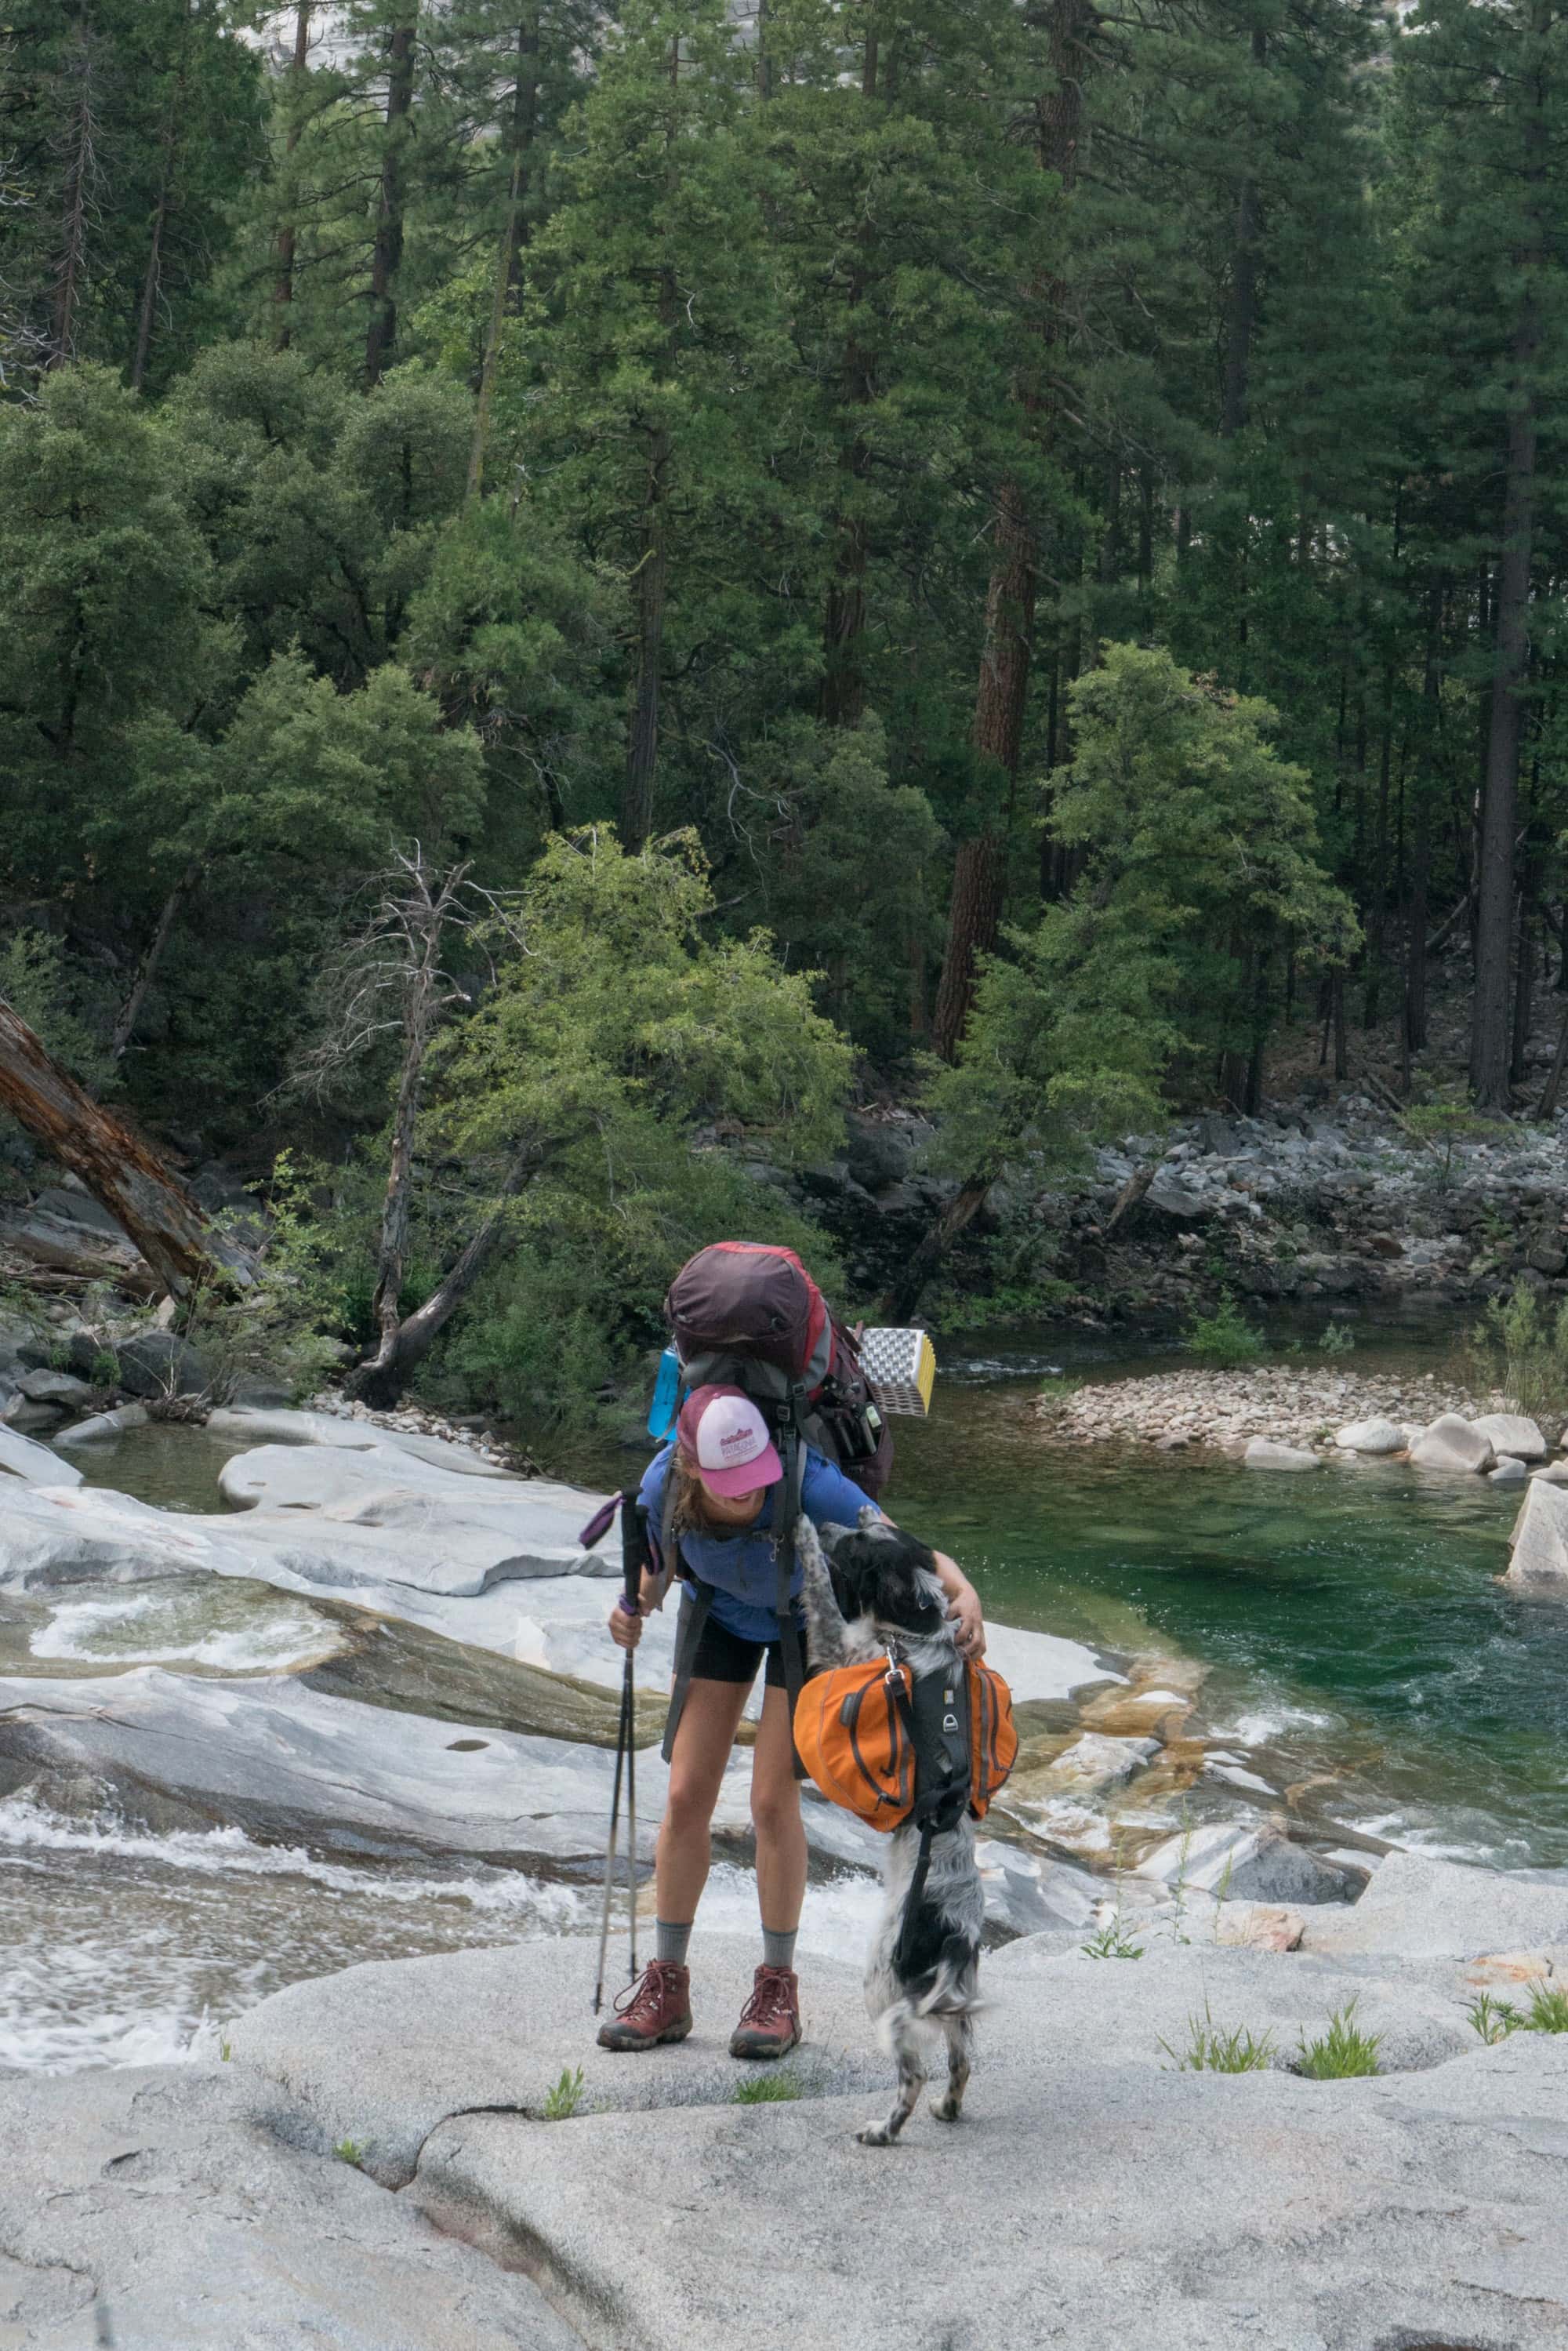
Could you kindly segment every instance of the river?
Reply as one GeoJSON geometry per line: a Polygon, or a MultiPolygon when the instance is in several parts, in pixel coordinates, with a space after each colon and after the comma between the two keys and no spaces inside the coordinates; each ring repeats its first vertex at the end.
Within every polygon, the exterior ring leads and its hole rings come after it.
{"type": "MultiPolygon", "coordinates": [[[[995,1618],[1082,1639],[1109,1653],[1177,1652],[1209,1667],[1200,1701],[1206,1735],[1233,1754],[1238,1786],[1313,1786],[1322,1814],[1350,1832],[1508,1866],[1568,1864],[1568,1611],[1512,1597],[1495,1583],[1518,1499],[1475,1480],[1427,1479],[1398,1465],[1365,1463],[1292,1479],[1261,1476],[1216,1458],[1046,1447],[1031,1408],[1050,1368],[1100,1377],[1172,1366],[1173,1353],[1055,1332],[948,1348],[931,1420],[900,1423],[894,1512],[964,1562],[995,1618]]],[[[110,1820],[57,1820],[16,1796],[0,1804],[0,2065],[59,2069],[218,2049],[226,2020],[286,1981],[353,1963],[544,1931],[587,1932],[594,1898],[581,1888],[497,1868],[361,1865],[254,1844],[236,1830],[136,1836],[110,1820]]],[[[273,1617],[243,1616],[170,1634],[134,1611],[54,1620],[53,1659],[185,1654],[208,1670],[262,1669],[288,1646],[287,1594],[273,1617]]],[[[77,1457],[90,1479],[172,1508],[213,1510],[215,1471],[232,1447],[197,1430],[150,1428],[77,1457]]],[[[812,1887],[801,1949],[856,1950],[876,1897],[863,1878],[812,1887]]],[[[1440,1333],[1363,1330],[1355,1369],[1431,1367],[1440,1333]]],[[[710,1924],[746,1925],[755,1914],[747,1875],[719,1867],[704,1910],[710,1924]]],[[[563,1474],[601,1486],[627,1476],[629,1454],[590,1443],[555,1465],[563,1474]]]]}

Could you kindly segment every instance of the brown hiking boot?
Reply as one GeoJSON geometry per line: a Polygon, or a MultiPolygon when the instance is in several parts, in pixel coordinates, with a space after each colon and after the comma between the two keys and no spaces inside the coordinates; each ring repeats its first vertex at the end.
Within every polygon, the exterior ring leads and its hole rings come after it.
{"type": "Polygon", "coordinates": [[[768,2060],[780,2058],[798,2044],[801,2038],[798,1977],[791,1970],[762,1964],[756,1970],[752,1992],[729,2043],[729,2053],[736,2058],[768,2060]]]}
{"type": "Polygon", "coordinates": [[[599,2029],[599,2045],[615,2051],[648,2050],[661,2043],[683,2041],[691,2032],[693,2022],[689,2000],[689,1971],[686,1966],[655,1959],[649,1962],[639,1980],[616,2001],[616,2014],[599,2029]]]}

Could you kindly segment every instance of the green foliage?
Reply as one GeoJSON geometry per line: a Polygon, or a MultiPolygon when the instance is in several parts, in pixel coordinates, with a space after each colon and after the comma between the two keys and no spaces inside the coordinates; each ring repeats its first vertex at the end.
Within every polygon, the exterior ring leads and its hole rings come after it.
{"type": "Polygon", "coordinates": [[[1427,1102],[1411,1105],[1403,1114],[1406,1129],[1431,1153],[1430,1176],[1435,1188],[1446,1192],[1452,1185],[1455,1147],[1461,1142],[1484,1140],[1498,1134],[1498,1123],[1474,1112],[1467,1103],[1451,1097],[1437,1097],[1427,1102]]]}
{"type": "Polygon", "coordinates": [[[1247,1321],[1233,1293],[1224,1290],[1212,1315],[1194,1314],[1183,1334],[1188,1351],[1199,1359],[1219,1367],[1235,1367],[1258,1360],[1265,1351],[1263,1333],[1247,1321]]]}
{"type": "Polygon", "coordinates": [[[47,933],[25,926],[0,942],[0,997],[38,1036],[48,1052],[85,1086],[101,1090],[112,1074],[112,1065],[79,1008],[82,990],[78,975],[68,968],[62,942],[47,933]]]}
{"type": "Polygon", "coordinates": [[[1551,2033],[1568,2032],[1568,1987],[1556,1984],[1547,1985],[1538,1980],[1531,1985],[1529,2005],[1520,2020],[1520,2029],[1531,2032],[1551,2033]]]}
{"type": "Polygon", "coordinates": [[[548,2122],[571,2118],[577,2111],[583,2086],[584,2078],[582,2067],[572,2069],[564,2067],[559,2079],[546,2094],[541,2117],[548,2122]]]}
{"type": "Polygon", "coordinates": [[[1161,2037],[1158,2044],[1171,2059],[1174,2070],[1238,2074],[1268,2070],[1272,2059],[1274,2041],[1272,2031],[1259,2036],[1247,2028],[1224,2029],[1215,2026],[1207,2001],[1202,2017],[1189,2016],[1187,2041],[1180,2050],[1161,2037]]]}
{"type": "Polygon", "coordinates": [[[1317,1343],[1319,1352],[1332,1358],[1341,1357],[1354,1351],[1356,1343],[1354,1332],[1344,1323],[1331,1323],[1325,1327],[1317,1343]]]}
{"type": "Polygon", "coordinates": [[[1083,1955],[1092,1959],[1138,1959],[1144,1956],[1146,1946],[1129,1933],[1119,1911],[1080,1947],[1083,1955]]]}
{"type": "Polygon", "coordinates": [[[757,2074],[738,2083],[732,2094],[731,2102],[740,2106],[799,2101],[804,2094],[798,2075],[787,2070],[757,2074]]]}
{"type": "Polygon", "coordinates": [[[1520,1279],[1507,1298],[1488,1301],[1481,1320],[1469,1335],[1473,1374],[1482,1385],[1500,1391],[1514,1410],[1534,1418],[1568,1414],[1568,1301],[1561,1301],[1552,1311],[1529,1283],[1520,1279]]]}
{"type": "Polygon", "coordinates": [[[1512,2004],[1494,1999],[1490,1993],[1482,1992],[1468,2008],[1466,2012],[1474,2030],[1487,2045],[1496,2045],[1519,2026],[1519,2013],[1512,2004]]]}
{"type": "Polygon", "coordinates": [[[1354,1999],[1332,2014],[1326,2032],[1309,2041],[1302,2035],[1299,2037],[1299,2056],[1293,2070],[1305,2078],[1319,2080],[1351,2078],[1375,2074],[1380,2071],[1377,2060],[1381,2036],[1364,2032],[1354,2023],[1354,1999]]]}
{"type": "Polygon", "coordinates": [[[359,2168],[362,2167],[364,2157],[367,2151],[367,2143],[358,2141],[349,2137],[345,2137],[334,2145],[332,2151],[334,2158],[352,2168],[359,2168]]]}

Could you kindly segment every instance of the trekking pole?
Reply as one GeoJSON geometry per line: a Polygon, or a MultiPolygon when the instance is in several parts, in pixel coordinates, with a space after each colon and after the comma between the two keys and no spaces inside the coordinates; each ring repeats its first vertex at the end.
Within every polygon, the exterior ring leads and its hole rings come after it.
{"type": "MultiPolygon", "coordinates": [[[[628,1870],[632,1949],[632,1974],[635,1975],[636,1829],[635,1825],[634,1713],[633,1650],[625,1650],[610,1826],[605,1869],[598,1968],[591,2011],[597,2015],[601,2007],[615,1876],[622,1773],[625,1769],[628,1787],[629,1842],[628,1870]]],[[[640,1601],[642,1561],[641,1533],[633,1496],[621,1495],[624,1583],[619,1605],[634,1616],[640,1601]]]]}

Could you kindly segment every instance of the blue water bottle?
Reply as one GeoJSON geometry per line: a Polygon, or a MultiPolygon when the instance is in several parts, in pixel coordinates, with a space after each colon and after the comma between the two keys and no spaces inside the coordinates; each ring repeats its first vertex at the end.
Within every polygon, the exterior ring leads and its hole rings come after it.
{"type": "Polygon", "coordinates": [[[646,1424],[649,1436],[660,1443],[669,1437],[674,1426],[680,1400],[681,1376],[679,1359],[674,1347],[667,1346],[661,1356],[653,1395],[646,1424]]]}

